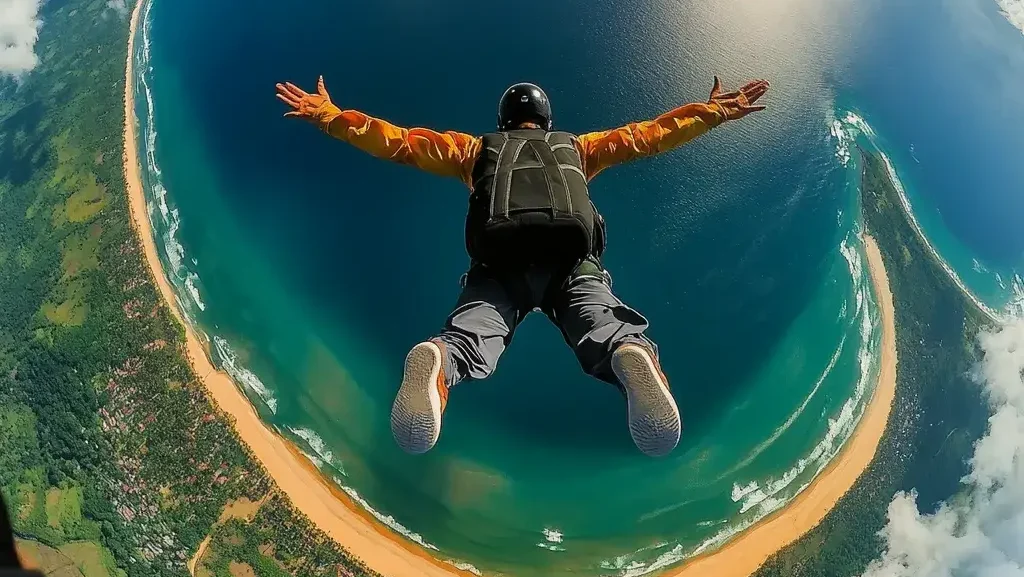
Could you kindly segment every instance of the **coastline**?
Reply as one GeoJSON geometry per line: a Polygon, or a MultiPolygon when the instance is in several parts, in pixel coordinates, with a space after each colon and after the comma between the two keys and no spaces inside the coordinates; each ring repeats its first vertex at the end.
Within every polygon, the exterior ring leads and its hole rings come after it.
{"type": "MultiPolygon", "coordinates": [[[[175,295],[164,273],[149,220],[140,172],[134,110],[134,51],[137,28],[146,0],[138,0],[131,17],[126,72],[124,146],[124,167],[133,227],[139,236],[150,271],[165,303],[185,328],[187,357],[216,406],[228,416],[237,434],[296,509],[374,571],[393,577],[437,577],[470,574],[435,558],[379,523],[322,475],[295,446],[261,420],[248,399],[225,372],[216,370],[208,355],[208,346],[177,309],[175,295]]],[[[892,297],[881,256],[872,238],[863,237],[868,265],[881,310],[883,327],[881,368],[874,393],[859,424],[841,451],[813,483],[788,505],[741,533],[718,550],[685,561],[683,565],[659,573],[673,577],[694,577],[705,574],[745,577],[758,569],[770,555],[796,540],[818,524],[864,472],[875,453],[886,425],[895,393],[896,372],[895,323],[892,297]]]]}
{"type": "Polygon", "coordinates": [[[926,234],[915,215],[908,195],[905,190],[892,162],[884,152],[878,150],[879,155],[885,165],[890,180],[897,192],[901,203],[901,208],[907,217],[919,240],[925,246],[927,250],[958,288],[975,306],[980,311],[992,321],[997,323],[1006,320],[999,313],[988,306],[978,297],[974,294],[949,263],[945,261],[926,234]]]}
{"type": "Polygon", "coordinates": [[[166,278],[158,254],[146,207],[136,138],[134,58],[137,29],[146,0],[138,0],[131,15],[126,66],[124,145],[123,155],[124,173],[133,228],[142,246],[152,279],[160,292],[165,304],[185,328],[187,358],[218,409],[227,415],[239,438],[297,510],[303,513],[314,524],[373,570],[388,576],[446,577],[468,574],[404,543],[365,513],[340,490],[328,485],[322,474],[294,447],[262,421],[248,400],[225,372],[217,370],[211,362],[205,345],[177,308],[173,290],[166,278]]]}
{"type": "Polygon", "coordinates": [[[714,552],[691,559],[677,569],[664,572],[664,577],[746,577],[757,571],[771,555],[794,542],[818,525],[863,474],[874,457],[886,427],[895,396],[897,360],[894,305],[886,271],[879,248],[871,236],[864,234],[862,238],[869,270],[882,318],[881,367],[872,397],[857,427],[840,452],[811,484],[785,507],[763,519],[714,552]]]}

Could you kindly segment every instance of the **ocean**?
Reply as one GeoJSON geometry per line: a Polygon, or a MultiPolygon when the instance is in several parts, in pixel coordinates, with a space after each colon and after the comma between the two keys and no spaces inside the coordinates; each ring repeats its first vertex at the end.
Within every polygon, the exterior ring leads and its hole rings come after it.
{"type": "Polygon", "coordinates": [[[874,385],[880,324],[859,244],[857,143],[884,151],[926,236],[967,287],[996,314],[1024,308],[1024,233],[1014,216],[1024,213],[1024,132],[1024,38],[990,0],[713,2],[702,0],[625,3],[573,0],[530,11],[509,2],[482,4],[461,0],[348,3],[312,0],[303,5],[151,0],[144,16],[136,89],[147,200],[164,261],[186,315],[210,338],[215,361],[232,374],[265,420],[296,443],[321,470],[386,525],[445,560],[472,571],[521,575],[642,575],[712,549],[789,501],[825,467],[852,432],[874,385]],[[592,183],[592,196],[609,222],[608,266],[618,294],[648,317],[685,422],[683,440],[669,459],[646,459],[631,446],[620,395],[583,374],[558,333],[539,314],[523,323],[493,377],[453,388],[440,442],[427,456],[404,456],[391,441],[387,420],[407,350],[438,331],[458,295],[458,281],[467,264],[461,235],[467,194],[462,185],[371,158],[288,118],[273,95],[274,83],[288,79],[311,90],[321,73],[336,103],[402,124],[479,133],[492,129],[497,99],[507,85],[526,78],[543,86],[552,98],[558,128],[578,132],[607,128],[706,98],[715,73],[730,87],[760,76],[772,80],[766,111],[720,128],[671,154],[608,170],[592,183]]]}

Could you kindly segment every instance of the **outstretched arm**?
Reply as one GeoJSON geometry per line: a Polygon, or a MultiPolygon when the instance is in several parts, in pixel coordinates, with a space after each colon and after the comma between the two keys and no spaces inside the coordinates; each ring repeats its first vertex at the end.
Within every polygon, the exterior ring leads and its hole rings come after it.
{"type": "Polygon", "coordinates": [[[769,89],[769,82],[762,80],[754,81],[734,92],[724,93],[717,75],[708,102],[686,104],[659,116],[653,120],[632,123],[616,129],[579,135],[577,144],[587,178],[592,178],[608,167],[635,159],[665,152],[694,139],[726,121],[740,118],[766,107],[752,105],[769,89]]]}
{"type": "Polygon", "coordinates": [[[472,167],[481,147],[479,138],[453,131],[439,132],[423,128],[403,128],[354,110],[342,110],[331,101],[321,76],[318,81],[317,94],[307,93],[291,83],[277,84],[277,97],[292,108],[285,116],[301,118],[312,123],[325,132],[354,146],[376,157],[410,165],[438,175],[457,177],[470,186],[472,167]]]}

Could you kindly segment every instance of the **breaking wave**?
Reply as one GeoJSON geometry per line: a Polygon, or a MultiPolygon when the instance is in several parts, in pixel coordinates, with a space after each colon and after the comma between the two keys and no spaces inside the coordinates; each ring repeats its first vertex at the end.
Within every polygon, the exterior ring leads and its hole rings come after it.
{"type": "MultiPolygon", "coordinates": [[[[809,481],[805,482],[793,494],[787,491],[796,481],[807,478],[806,471],[812,471],[812,478],[817,476],[840,451],[845,441],[851,435],[864,412],[874,359],[872,337],[873,322],[868,310],[864,305],[868,298],[868,285],[860,253],[845,239],[841,243],[840,251],[847,262],[856,290],[856,311],[855,318],[859,319],[860,326],[861,348],[858,356],[860,373],[853,395],[847,399],[836,416],[829,419],[826,434],[816,446],[790,469],[777,478],[759,482],[754,480],[744,485],[734,484],[731,500],[740,504],[740,515],[758,507],[757,518],[768,515],[787,503],[809,485],[809,481]]],[[[834,354],[824,374],[819,379],[811,393],[794,414],[768,439],[769,443],[779,437],[803,411],[839,357],[845,338],[834,354]]]]}
{"type": "MultiPolygon", "coordinates": [[[[843,133],[843,137],[836,137],[848,151],[849,143],[855,141],[858,136],[863,136],[868,140],[883,161],[891,183],[897,191],[904,212],[918,236],[949,277],[973,303],[993,321],[1000,321],[1024,313],[1024,282],[1019,294],[1015,292],[1004,313],[1000,313],[985,303],[969,289],[964,281],[948,262],[943,258],[925,233],[916,216],[905,188],[889,156],[885,154],[877,144],[877,136],[875,132],[862,117],[853,112],[847,112],[841,121],[832,121],[830,131],[843,133]]],[[[985,268],[976,259],[973,264],[976,269],[985,268]]],[[[1010,2],[1014,0],[1004,0],[1010,2]]]]}
{"type": "MultiPolygon", "coordinates": [[[[738,517],[694,547],[676,543],[661,543],[601,562],[600,567],[622,577],[637,577],[662,570],[686,559],[717,549],[764,518],[783,507],[804,491],[838,454],[864,414],[872,389],[871,385],[876,356],[875,330],[877,326],[870,303],[870,282],[856,239],[860,231],[856,222],[851,232],[840,242],[839,251],[845,260],[854,286],[853,310],[844,302],[839,313],[839,319],[850,317],[851,328],[857,326],[861,344],[858,355],[859,375],[853,392],[835,415],[829,418],[825,433],[818,443],[789,469],[777,477],[734,484],[730,497],[739,505],[738,517]],[[646,560],[654,551],[661,551],[654,559],[646,560]]],[[[874,132],[863,119],[853,113],[846,113],[841,120],[829,119],[829,135],[836,143],[836,158],[844,166],[848,166],[852,146],[858,133],[873,137],[874,132]]],[[[846,344],[844,336],[811,391],[794,413],[747,457],[749,461],[782,435],[805,410],[837,363],[846,344]]],[[[709,526],[716,522],[707,522],[703,526],[709,526]]]]}
{"type": "Polygon", "coordinates": [[[238,361],[236,353],[225,339],[215,335],[212,339],[217,357],[224,370],[238,383],[258,396],[271,411],[276,413],[277,407],[277,400],[266,386],[253,372],[241,365],[238,361]]]}
{"type": "MultiPolygon", "coordinates": [[[[782,436],[803,413],[811,401],[816,395],[823,384],[834,368],[840,357],[846,342],[846,335],[844,335],[825,368],[806,397],[798,408],[791,414],[787,420],[774,431],[770,437],[761,443],[741,462],[735,466],[734,470],[741,469],[747,465],[782,436]]],[[[749,485],[743,488],[734,485],[731,499],[735,502],[758,489],[754,481],[753,486],[749,485]]],[[[843,308],[845,312],[846,305],[844,302],[843,308]]],[[[741,513],[746,512],[741,509],[741,513]]]]}
{"type": "Polygon", "coordinates": [[[314,431],[310,429],[302,427],[292,427],[287,427],[290,432],[304,441],[313,454],[311,455],[305,451],[302,452],[316,465],[318,469],[322,469],[325,464],[331,466],[344,476],[347,476],[341,460],[336,458],[333,453],[327,446],[326,442],[314,431]]]}
{"type": "Polygon", "coordinates": [[[555,552],[565,551],[564,547],[557,545],[562,542],[564,536],[562,532],[556,529],[548,528],[544,528],[542,531],[545,541],[537,543],[537,547],[543,548],[555,552]]]}
{"type": "MultiPolygon", "coordinates": [[[[154,99],[151,87],[151,77],[153,70],[151,63],[151,37],[152,19],[150,14],[153,3],[147,2],[142,16],[141,49],[135,57],[138,73],[136,77],[136,92],[141,95],[145,103],[146,113],[144,122],[140,122],[140,133],[145,146],[144,161],[144,175],[147,211],[158,246],[166,262],[165,273],[174,290],[175,303],[185,318],[198,332],[202,333],[197,324],[196,315],[206,311],[207,306],[202,297],[202,282],[197,272],[189,267],[197,265],[197,260],[188,258],[185,248],[177,236],[181,223],[179,212],[169,197],[169,192],[162,180],[162,170],[158,162],[156,115],[154,99]]],[[[268,387],[251,371],[240,364],[234,351],[223,337],[213,336],[211,353],[216,354],[223,367],[236,382],[259,397],[272,413],[277,411],[277,402],[268,387]]]]}
{"type": "Polygon", "coordinates": [[[472,564],[467,562],[452,560],[446,560],[445,562],[453,566],[457,569],[464,571],[466,571],[478,576],[482,576],[482,572],[472,564]]]}
{"type": "Polygon", "coordinates": [[[953,268],[943,259],[922,229],[915,215],[908,196],[892,162],[887,155],[880,151],[878,152],[884,163],[890,180],[897,191],[903,208],[912,226],[920,239],[951,279],[969,299],[993,321],[998,321],[1003,317],[983,302],[971,291],[953,268]]]}
{"type": "MultiPolygon", "coordinates": [[[[639,577],[668,567],[686,559],[718,548],[762,519],[783,507],[807,488],[838,454],[845,442],[854,431],[866,408],[866,402],[870,397],[873,362],[875,358],[873,335],[876,325],[871,316],[872,308],[868,306],[870,281],[867,277],[861,254],[850,240],[855,231],[841,243],[839,250],[846,261],[855,289],[855,311],[852,322],[858,323],[861,345],[858,357],[859,375],[855,389],[836,415],[828,420],[828,427],[822,439],[790,469],[778,477],[734,484],[731,495],[732,500],[739,505],[738,518],[695,547],[665,543],[643,549],[600,563],[603,569],[616,571],[619,577],[639,577]],[[671,547],[647,563],[638,559],[651,551],[671,547]]],[[[763,443],[756,448],[753,457],[780,437],[804,411],[838,361],[846,342],[845,335],[809,394],[789,418],[763,443]]]]}
{"type": "Polygon", "coordinates": [[[166,272],[169,280],[176,289],[177,293],[187,295],[189,299],[181,299],[179,303],[187,315],[194,314],[195,310],[204,311],[206,306],[201,297],[199,276],[188,267],[184,248],[176,236],[181,224],[178,210],[169,204],[168,192],[162,180],[162,171],[157,160],[157,139],[155,103],[150,84],[151,67],[151,32],[152,20],[149,15],[153,3],[147,3],[142,19],[141,53],[137,56],[138,84],[141,88],[146,107],[146,121],[140,125],[145,144],[144,162],[145,174],[151,198],[147,200],[147,210],[155,233],[158,233],[159,244],[168,265],[166,272]]]}
{"type": "Polygon", "coordinates": [[[408,539],[429,550],[438,551],[437,547],[425,541],[422,536],[408,529],[401,524],[390,515],[386,515],[372,508],[368,502],[360,496],[356,490],[348,486],[342,484],[340,479],[334,478],[335,483],[339,485],[352,499],[379,521],[394,531],[408,539]]]}

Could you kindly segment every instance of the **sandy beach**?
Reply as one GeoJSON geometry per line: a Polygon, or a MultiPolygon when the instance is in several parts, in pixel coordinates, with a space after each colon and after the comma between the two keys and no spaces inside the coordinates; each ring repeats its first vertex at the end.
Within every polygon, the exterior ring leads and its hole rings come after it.
{"type": "Polygon", "coordinates": [[[239,391],[226,373],[217,370],[210,361],[206,346],[176,308],[173,292],[160,263],[147,211],[140,173],[136,134],[133,57],[137,30],[145,0],[139,0],[132,14],[126,71],[124,146],[125,176],[133,222],[155,282],[165,302],[186,328],[186,352],[195,371],[201,378],[213,402],[230,417],[239,436],[261,463],[283,493],[316,525],[375,570],[387,576],[403,576],[448,577],[467,574],[417,551],[388,534],[390,530],[369,518],[339,490],[329,486],[315,468],[294,448],[261,420],[243,393],[239,391]]]}
{"type": "Polygon", "coordinates": [[[665,575],[673,577],[747,577],[755,571],[775,552],[796,540],[819,524],[840,499],[855,483],[873,458],[886,426],[895,395],[897,360],[894,305],[882,256],[874,239],[865,235],[863,239],[870,273],[879,304],[882,319],[881,366],[877,384],[869,404],[856,429],[839,454],[808,488],[784,508],[761,521],[715,552],[690,560],[680,568],[667,571],[665,575]]]}
{"type": "MultiPolygon", "coordinates": [[[[126,74],[124,145],[125,176],[133,222],[155,283],[166,303],[186,328],[186,353],[196,373],[200,376],[214,403],[230,417],[238,434],[294,506],[330,536],[373,569],[389,577],[448,577],[468,574],[434,558],[374,520],[340,490],[329,483],[295,447],[268,427],[226,373],[216,370],[209,358],[207,346],[177,309],[173,291],[163,271],[148,215],[141,178],[136,137],[133,58],[137,26],[146,0],[139,0],[132,15],[126,74]]],[[[872,238],[864,238],[870,271],[883,314],[882,368],[874,395],[854,434],[831,465],[791,504],[737,537],[721,549],[664,573],[676,577],[704,575],[745,577],[758,568],[768,556],[813,528],[851,487],[873,458],[888,418],[895,392],[896,370],[895,330],[892,298],[881,256],[872,238]]]]}

